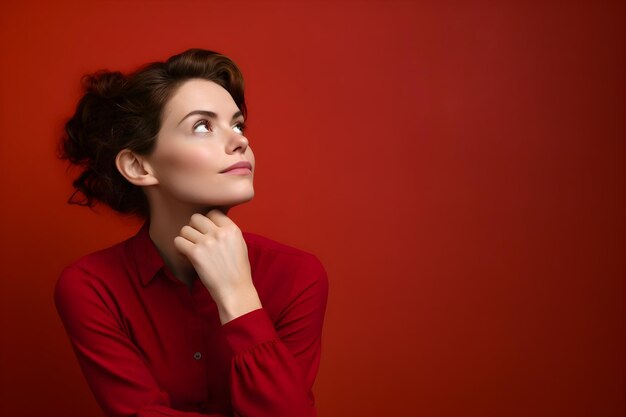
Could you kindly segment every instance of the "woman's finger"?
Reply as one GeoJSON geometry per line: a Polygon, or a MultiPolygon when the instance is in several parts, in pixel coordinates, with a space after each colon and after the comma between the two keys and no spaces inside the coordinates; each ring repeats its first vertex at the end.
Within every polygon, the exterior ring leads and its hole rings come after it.
{"type": "Polygon", "coordinates": [[[194,213],[190,219],[189,226],[204,234],[206,234],[210,231],[214,229],[216,226],[210,219],[203,215],[198,213],[194,213]]]}
{"type": "Polygon", "coordinates": [[[174,245],[176,249],[180,252],[185,255],[189,254],[194,247],[196,245],[182,236],[177,236],[174,240],[174,245]]]}
{"type": "Polygon", "coordinates": [[[218,209],[213,209],[206,214],[206,217],[214,223],[217,227],[230,226],[235,225],[235,223],[225,214],[220,210],[218,209]]]}
{"type": "Polygon", "coordinates": [[[189,241],[195,244],[199,242],[205,235],[195,228],[188,225],[185,225],[181,230],[179,234],[179,236],[184,238],[189,241]]]}

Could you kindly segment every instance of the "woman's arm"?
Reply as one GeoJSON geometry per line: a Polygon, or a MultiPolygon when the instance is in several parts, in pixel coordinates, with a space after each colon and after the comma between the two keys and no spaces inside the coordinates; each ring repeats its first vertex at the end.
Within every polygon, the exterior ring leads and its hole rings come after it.
{"type": "MultiPolygon", "coordinates": [[[[70,267],[64,270],[55,287],[55,303],[84,375],[97,401],[108,417],[128,416],[149,417],[208,417],[200,412],[183,412],[172,408],[168,394],[158,386],[143,360],[140,352],[129,338],[106,305],[86,272],[76,267],[70,267]]],[[[225,417],[219,414],[209,414],[214,417],[225,417]]]]}
{"type": "Polygon", "coordinates": [[[316,415],[312,388],[319,367],[321,348],[321,334],[328,293],[328,282],[326,272],[317,258],[311,257],[298,273],[306,274],[309,283],[289,306],[280,316],[275,328],[264,309],[255,310],[225,324],[222,328],[234,355],[231,367],[231,388],[234,410],[239,417],[280,417],[285,416],[311,417],[316,415]]]}

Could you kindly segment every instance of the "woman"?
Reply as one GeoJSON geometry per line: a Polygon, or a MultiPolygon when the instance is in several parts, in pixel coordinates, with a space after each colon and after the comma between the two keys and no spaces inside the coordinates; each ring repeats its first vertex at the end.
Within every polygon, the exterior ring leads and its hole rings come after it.
{"type": "Polygon", "coordinates": [[[81,168],[70,202],[89,206],[102,201],[119,212],[140,215],[146,222],[135,236],[114,246],[83,257],[63,271],[55,290],[55,303],[88,384],[107,416],[312,416],[316,414],[311,390],[320,362],[320,339],[328,289],[327,274],[316,256],[255,234],[243,232],[226,216],[229,208],[253,199],[254,156],[245,135],[246,110],[241,72],[229,58],[211,51],[192,49],[126,76],[118,72],[100,72],[85,78],[85,93],[67,124],[60,155],[81,168]]]}

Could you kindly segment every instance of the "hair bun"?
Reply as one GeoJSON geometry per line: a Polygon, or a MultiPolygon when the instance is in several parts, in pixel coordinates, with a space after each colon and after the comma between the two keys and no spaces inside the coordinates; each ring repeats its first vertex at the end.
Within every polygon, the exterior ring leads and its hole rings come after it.
{"type": "Polygon", "coordinates": [[[93,166],[104,148],[111,142],[111,127],[119,110],[118,102],[124,94],[124,88],[128,79],[120,72],[100,71],[86,75],[82,79],[84,94],[77,106],[75,114],[65,125],[66,136],[63,142],[60,157],[67,159],[74,164],[93,166]]]}
{"type": "Polygon", "coordinates": [[[109,71],[103,70],[91,74],[85,75],[82,79],[82,84],[85,91],[87,93],[95,94],[104,98],[112,98],[120,95],[126,85],[127,79],[120,71],[109,71]]]}

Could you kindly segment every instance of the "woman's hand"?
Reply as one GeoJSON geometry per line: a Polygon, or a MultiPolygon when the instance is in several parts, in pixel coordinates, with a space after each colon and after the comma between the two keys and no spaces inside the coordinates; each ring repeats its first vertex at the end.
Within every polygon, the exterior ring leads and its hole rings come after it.
{"type": "Polygon", "coordinates": [[[261,304],[252,281],[246,243],[238,226],[220,210],[215,209],[208,212],[206,216],[199,214],[192,215],[189,224],[182,228],[179,235],[174,240],[175,247],[188,258],[194,267],[199,277],[217,304],[222,324],[253,310],[261,308],[261,304]]]}

